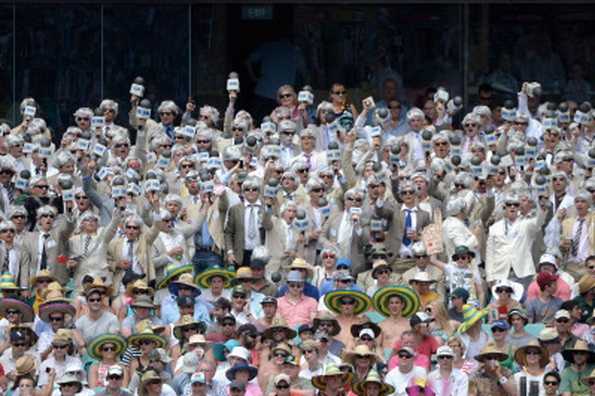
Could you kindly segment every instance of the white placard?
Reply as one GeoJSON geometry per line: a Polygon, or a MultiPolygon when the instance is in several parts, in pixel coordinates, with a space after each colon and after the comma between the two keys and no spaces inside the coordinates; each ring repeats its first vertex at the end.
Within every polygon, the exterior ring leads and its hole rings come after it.
{"type": "Polygon", "coordinates": [[[63,201],[73,201],[75,200],[75,196],[74,189],[68,189],[62,191],[62,197],[63,201]]]}
{"type": "Polygon", "coordinates": [[[113,186],[112,189],[112,194],[111,194],[113,198],[117,198],[122,197],[126,195],[126,189],[125,187],[117,186],[113,186]]]}
{"type": "Polygon", "coordinates": [[[227,81],[226,88],[228,92],[233,91],[239,92],[240,90],[240,84],[239,79],[235,78],[233,79],[228,79],[227,81]]]}
{"type": "Polygon", "coordinates": [[[210,168],[220,168],[221,166],[221,161],[219,157],[209,157],[208,161],[207,162],[207,167],[210,168]]]}
{"type": "Polygon", "coordinates": [[[129,183],[128,186],[128,191],[133,193],[136,196],[138,196],[142,194],[141,188],[136,184],[134,183],[129,183]]]}
{"type": "Polygon", "coordinates": [[[39,150],[39,155],[45,158],[47,158],[51,156],[52,155],[52,151],[51,147],[41,147],[40,145],[39,150]]]}
{"type": "Polygon", "coordinates": [[[99,157],[102,157],[106,151],[107,149],[108,148],[102,145],[103,144],[95,143],[93,153],[99,157]]]}
{"type": "Polygon", "coordinates": [[[361,215],[362,213],[362,209],[359,207],[351,207],[350,210],[350,214],[352,215],[356,214],[357,215],[361,215]]]}
{"type": "Polygon", "coordinates": [[[169,166],[170,162],[170,159],[162,156],[160,156],[157,162],[157,166],[161,168],[165,168],[169,166]]]}
{"type": "Polygon", "coordinates": [[[206,181],[201,183],[201,191],[205,193],[213,193],[214,191],[214,183],[211,181],[206,181]]]}
{"type": "Polygon", "coordinates": [[[126,170],[126,175],[128,179],[140,179],[140,177],[138,173],[133,169],[132,168],[128,168],[127,172],[126,170]]]}
{"type": "Polygon", "coordinates": [[[32,152],[35,147],[35,145],[31,143],[25,142],[23,148],[23,153],[28,154],[32,153],[32,152]]]}
{"type": "Polygon", "coordinates": [[[382,128],[379,126],[374,126],[369,129],[369,133],[370,137],[380,137],[382,134],[382,128]]]}
{"type": "Polygon", "coordinates": [[[308,105],[312,105],[314,101],[314,96],[311,92],[307,91],[300,91],[298,94],[298,102],[303,103],[307,103],[308,105]]]}
{"type": "Polygon", "coordinates": [[[144,86],[137,84],[133,83],[130,88],[130,89],[129,93],[138,97],[143,97],[145,89],[144,86]]]}
{"type": "Polygon", "coordinates": [[[151,114],[151,109],[146,108],[142,107],[137,107],[136,117],[140,119],[146,119],[150,118],[151,114]]]}
{"type": "Polygon", "coordinates": [[[209,160],[210,156],[209,152],[204,151],[202,152],[196,153],[196,155],[197,161],[202,162],[206,162],[209,160]]]}
{"type": "Polygon", "coordinates": [[[81,150],[86,151],[88,150],[91,142],[88,140],[79,138],[77,141],[77,149],[81,150]]]}
{"type": "Polygon", "coordinates": [[[102,167],[97,174],[97,175],[100,180],[104,180],[109,174],[112,174],[112,172],[110,168],[108,167],[102,167]]]}
{"type": "Polygon", "coordinates": [[[25,106],[24,113],[25,116],[33,118],[34,117],[35,117],[37,109],[33,106],[25,106]]]}
{"type": "Polygon", "coordinates": [[[260,127],[261,131],[264,133],[275,133],[276,131],[276,124],[272,122],[268,121],[267,122],[263,122],[260,127]]]}
{"type": "Polygon", "coordinates": [[[28,179],[24,179],[19,177],[18,179],[17,177],[15,184],[16,188],[22,190],[26,190],[29,186],[29,181],[28,179]]]}
{"type": "Polygon", "coordinates": [[[144,184],[144,188],[145,192],[154,191],[160,191],[161,187],[159,180],[155,179],[149,179],[151,180],[147,180],[144,184]]]}
{"type": "Polygon", "coordinates": [[[363,99],[363,101],[370,109],[375,107],[376,105],[374,100],[372,96],[366,97],[368,98],[363,99]]]}
{"type": "Polygon", "coordinates": [[[94,128],[102,128],[105,124],[105,117],[101,116],[93,116],[91,120],[91,126],[94,128]]]}
{"type": "Polygon", "coordinates": [[[194,138],[196,131],[195,127],[188,125],[186,126],[185,126],[181,129],[180,134],[187,137],[191,139],[194,138]]]}
{"type": "Polygon", "coordinates": [[[263,193],[264,197],[269,198],[274,198],[276,195],[278,191],[278,187],[274,187],[267,185],[265,185],[263,193]]]}

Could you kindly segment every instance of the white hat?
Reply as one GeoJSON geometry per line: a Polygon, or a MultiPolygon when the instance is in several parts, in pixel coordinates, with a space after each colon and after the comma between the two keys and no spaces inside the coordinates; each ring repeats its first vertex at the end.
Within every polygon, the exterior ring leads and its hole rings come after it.
{"type": "Polygon", "coordinates": [[[501,287],[509,288],[513,290],[513,293],[511,294],[511,298],[516,301],[520,301],[522,297],[524,292],[524,288],[522,284],[508,280],[507,278],[502,280],[498,280],[492,287],[492,295],[497,296],[496,290],[501,287]]]}
{"type": "Polygon", "coordinates": [[[437,349],[436,356],[449,356],[454,357],[455,355],[453,350],[452,349],[452,348],[447,345],[442,345],[444,346],[441,346],[437,349]]]}
{"type": "Polygon", "coordinates": [[[365,335],[367,335],[373,339],[375,338],[375,336],[373,330],[369,328],[363,328],[359,333],[359,338],[360,338],[365,335]]]}
{"type": "Polygon", "coordinates": [[[190,381],[191,384],[198,383],[206,384],[206,379],[205,374],[201,372],[196,372],[198,373],[195,373],[191,376],[190,381]]]}
{"type": "Polygon", "coordinates": [[[568,310],[562,309],[560,309],[555,313],[554,318],[555,320],[563,318],[570,319],[571,319],[571,316],[568,310]]]}
{"type": "Polygon", "coordinates": [[[548,253],[544,253],[540,258],[538,267],[542,264],[550,264],[554,265],[557,270],[558,267],[557,262],[557,258],[552,254],[548,253]]]}
{"type": "Polygon", "coordinates": [[[302,273],[300,271],[296,270],[290,270],[287,276],[287,282],[304,282],[304,277],[302,273]]]}
{"type": "MultiPolygon", "coordinates": [[[[107,376],[114,375],[123,376],[123,370],[121,366],[117,365],[112,365],[108,368],[107,375],[107,376]]],[[[82,366],[81,369],[82,371],[82,366]]]]}
{"type": "Polygon", "coordinates": [[[227,356],[230,357],[235,357],[248,361],[250,357],[250,353],[245,347],[239,346],[235,346],[227,356]]]}

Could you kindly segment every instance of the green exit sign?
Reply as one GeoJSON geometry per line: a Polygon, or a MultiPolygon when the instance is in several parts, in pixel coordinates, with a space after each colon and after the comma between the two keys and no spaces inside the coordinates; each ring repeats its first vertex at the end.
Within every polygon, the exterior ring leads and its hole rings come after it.
{"type": "Polygon", "coordinates": [[[242,20],[273,20],[273,5],[246,5],[242,7],[242,20]]]}

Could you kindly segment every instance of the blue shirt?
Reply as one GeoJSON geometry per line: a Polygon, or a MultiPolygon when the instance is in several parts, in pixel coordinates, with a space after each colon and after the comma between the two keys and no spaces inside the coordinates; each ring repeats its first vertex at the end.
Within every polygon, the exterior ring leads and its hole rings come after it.
{"type": "MultiPolygon", "coordinates": [[[[170,295],[164,299],[161,305],[161,319],[164,324],[169,324],[177,322],[180,318],[180,313],[179,308],[176,301],[176,296],[170,295]]],[[[211,321],[207,305],[197,297],[195,298],[194,315],[194,319],[205,322],[208,325],[211,321]]]]}

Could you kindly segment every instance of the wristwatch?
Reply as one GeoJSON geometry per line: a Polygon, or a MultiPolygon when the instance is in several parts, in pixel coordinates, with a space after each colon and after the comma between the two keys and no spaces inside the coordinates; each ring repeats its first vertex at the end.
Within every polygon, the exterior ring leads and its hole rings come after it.
{"type": "Polygon", "coordinates": [[[508,379],[504,376],[503,376],[498,379],[498,383],[501,385],[505,385],[508,381],[508,379]]]}

